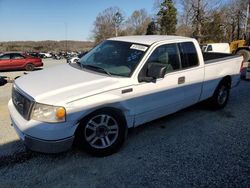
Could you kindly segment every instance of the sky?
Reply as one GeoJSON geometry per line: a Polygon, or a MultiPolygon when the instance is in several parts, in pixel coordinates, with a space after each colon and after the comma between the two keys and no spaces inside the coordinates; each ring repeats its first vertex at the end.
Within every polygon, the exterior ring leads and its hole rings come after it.
{"type": "Polygon", "coordinates": [[[36,41],[45,40],[91,40],[91,33],[96,16],[105,9],[110,7],[117,6],[123,10],[126,18],[130,16],[134,10],[138,10],[142,8],[146,9],[148,13],[152,15],[154,12],[154,0],[0,0],[0,41],[21,41],[32,40],[36,41]]]}

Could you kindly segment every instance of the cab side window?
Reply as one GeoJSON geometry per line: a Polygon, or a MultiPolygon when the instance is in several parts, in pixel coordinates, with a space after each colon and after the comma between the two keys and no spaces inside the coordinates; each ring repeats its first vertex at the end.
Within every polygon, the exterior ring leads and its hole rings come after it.
{"type": "Polygon", "coordinates": [[[178,45],[180,50],[180,54],[181,58],[182,66],[183,69],[188,68],[194,67],[199,65],[199,62],[197,52],[195,47],[193,43],[191,42],[186,42],[182,43],[179,43],[178,45]]]}
{"type": "Polygon", "coordinates": [[[180,68],[180,62],[178,48],[176,44],[165,44],[167,45],[163,45],[155,49],[154,51],[149,58],[146,64],[147,64],[150,66],[151,63],[155,63],[164,64],[166,67],[167,71],[166,71],[167,73],[170,72],[181,69],[180,68]]]}

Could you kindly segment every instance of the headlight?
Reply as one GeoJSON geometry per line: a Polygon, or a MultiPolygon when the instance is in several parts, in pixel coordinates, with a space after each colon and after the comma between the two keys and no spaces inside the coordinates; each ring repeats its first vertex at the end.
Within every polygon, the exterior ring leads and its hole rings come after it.
{"type": "Polygon", "coordinates": [[[61,122],[65,122],[66,116],[66,111],[64,107],[56,106],[47,105],[45,104],[35,103],[35,104],[32,111],[31,115],[31,119],[32,119],[44,122],[53,123],[61,122]]]}

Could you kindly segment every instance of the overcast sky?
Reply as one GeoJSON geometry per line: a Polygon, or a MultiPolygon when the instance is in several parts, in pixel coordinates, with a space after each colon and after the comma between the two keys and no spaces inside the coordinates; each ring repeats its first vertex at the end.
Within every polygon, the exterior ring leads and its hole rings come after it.
{"type": "Polygon", "coordinates": [[[111,6],[116,6],[122,9],[127,17],[130,16],[133,11],[144,8],[151,14],[153,13],[154,0],[0,0],[0,41],[30,40],[89,40],[91,36],[91,31],[93,28],[93,23],[98,13],[111,6]]]}

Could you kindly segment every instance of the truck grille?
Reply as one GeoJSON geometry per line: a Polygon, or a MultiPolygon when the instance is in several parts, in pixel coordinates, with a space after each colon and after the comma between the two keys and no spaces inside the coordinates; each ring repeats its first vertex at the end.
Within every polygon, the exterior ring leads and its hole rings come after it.
{"type": "Polygon", "coordinates": [[[14,105],[16,109],[24,119],[29,120],[30,118],[30,113],[34,102],[26,97],[22,94],[14,87],[13,86],[12,93],[12,100],[14,105]]]}

